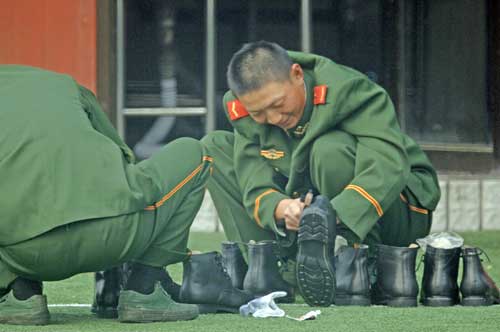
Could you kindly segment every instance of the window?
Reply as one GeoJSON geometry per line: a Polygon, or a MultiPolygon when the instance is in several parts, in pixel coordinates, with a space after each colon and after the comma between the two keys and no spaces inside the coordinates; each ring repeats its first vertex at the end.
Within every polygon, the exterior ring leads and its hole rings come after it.
{"type": "Polygon", "coordinates": [[[178,137],[185,136],[200,138],[204,135],[205,118],[201,116],[147,116],[147,109],[178,108],[181,114],[189,107],[203,107],[205,103],[205,9],[204,2],[193,0],[189,1],[129,0],[125,3],[125,108],[131,109],[142,108],[144,115],[132,116],[127,117],[125,139],[139,158],[146,158],[169,141],[178,137]]]}
{"type": "Polygon", "coordinates": [[[402,83],[404,87],[403,100],[404,111],[402,124],[406,131],[420,143],[448,150],[454,146],[465,146],[464,150],[474,150],[492,144],[492,131],[487,109],[487,38],[486,1],[425,0],[427,1],[405,1],[404,14],[405,23],[403,57],[404,79],[402,83]]]}

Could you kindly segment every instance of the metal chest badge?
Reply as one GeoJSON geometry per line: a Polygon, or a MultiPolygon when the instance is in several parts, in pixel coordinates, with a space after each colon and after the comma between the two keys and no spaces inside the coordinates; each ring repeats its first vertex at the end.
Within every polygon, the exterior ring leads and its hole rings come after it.
{"type": "Polygon", "coordinates": [[[284,151],[279,151],[275,149],[270,149],[268,150],[262,150],[260,151],[260,155],[268,159],[273,160],[279,159],[283,157],[284,157],[285,154],[284,151]]]}

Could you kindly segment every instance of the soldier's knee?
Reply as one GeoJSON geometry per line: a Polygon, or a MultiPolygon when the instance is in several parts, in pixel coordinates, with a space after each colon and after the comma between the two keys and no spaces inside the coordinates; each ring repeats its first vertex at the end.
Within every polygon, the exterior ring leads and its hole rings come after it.
{"type": "Polygon", "coordinates": [[[213,148],[220,148],[226,146],[232,146],[234,142],[234,134],[230,132],[221,130],[217,130],[206,134],[201,140],[201,144],[209,150],[213,148]]]}
{"type": "Polygon", "coordinates": [[[189,137],[182,137],[176,139],[169,143],[169,145],[182,147],[183,151],[188,151],[193,154],[197,154],[201,156],[203,153],[203,149],[202,145],[199,140],[189,137]]]}
{"type": "Polygon", "coordinates": [[[318,161],[322,161],[324,160],[329,162],[343,160],[350,162],[354,160],[356,152],[356,139],[351,135],[341,131],[335,131],[323,135],[317,138],[313,143],[311,151],[311,157],[318,161]]]}

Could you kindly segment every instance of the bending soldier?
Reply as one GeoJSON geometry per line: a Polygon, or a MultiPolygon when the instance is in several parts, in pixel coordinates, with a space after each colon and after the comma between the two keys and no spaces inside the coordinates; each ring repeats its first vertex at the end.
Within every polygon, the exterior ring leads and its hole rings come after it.
{"type": "MultiPolygon", "coordinates": [[[[400,130],[393,105],[387,93],[363,74],[317,55],[286,51],[277,44],[262,41],[244,45],[231,59],[227,72],[227,79],[230,90],[225,94],[223,103],[226,114],[234,128],[234,133],[219,131],[208,134],[202,141],[214,160],[214,170],[208,186],[227,236],[230,240],[242,242],[279,239],[285,258],[307,264],[307,258],[296,256],[298,242],[293,240],[299,227],[305,204],[299,197],[311,189],[327,198],[336,216],[336,232],[347,240],[350,245],[365,243],[371,246],[382,243],[393,246],[407,246],[417,238],[427,235],[430,230],[432,211],[436,208],[440,195],[436,174],[428,159],[415,142],[400,130]],[[279,227],[281,220],[286,224],[284,229],[279,227]]],[[[307,269],[318,272],[326,271],[327,276],[322,279],[323,285],[335,277],[331,263],[333,253],[329,251],[324,254],[318,251],[316,260],[307,269]]],[[[316,298],[323,296],[325,289],[315,289],[306,301],[318,304],[316,298]]],[[[297,278],[300,291],[308,287],[297,278]]]]}
{"type": "Polygon", "coordinates": [[[140,322],[193,319],[198,315],[198,308],[193,305],[175,303],[161,288],[159,281],[164,277],[164,266],[188,259],[187,243],[189,228],[201,203],[209,173],[211,158],[204,154],[201,144],[193,139],[185,138],[173,141],[149,159],[135,164],[133,154],[119,137],[91,92],[78,84],[69,76],[29,67],[2,65],[0,69],[0,99],[3,107],[0,113],[0,161],[2,192],[0,207],[3,214],[0,230],[0,322],[16,324],[47,324],[49,320],[46,299],[42,292],[42,281],[64,279],[78,273],[105,269],[131,261],[131,272],[124,290],[121,294],[118,312],[120,320],[140,322]],[[184,156],[179,164],[178,155],[184,156]]]}

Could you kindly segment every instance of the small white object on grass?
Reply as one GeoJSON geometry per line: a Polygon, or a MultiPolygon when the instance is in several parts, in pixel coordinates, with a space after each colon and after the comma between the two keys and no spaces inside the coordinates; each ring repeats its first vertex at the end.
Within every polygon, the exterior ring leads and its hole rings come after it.
{"type": "Polygon", "coordinates": [[[321,311],[319,310],[313,310],[315,311],[310,311],[303,315],[297,318],[287,315],[284,317],[297,321],[313,320],[316,319],[321,313],[321,311]]]}

